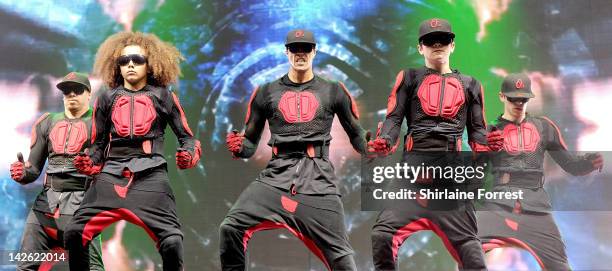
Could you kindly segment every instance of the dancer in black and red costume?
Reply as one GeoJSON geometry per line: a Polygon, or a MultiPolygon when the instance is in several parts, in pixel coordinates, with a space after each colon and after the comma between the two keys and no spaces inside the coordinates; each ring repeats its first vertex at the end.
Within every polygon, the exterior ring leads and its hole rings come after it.
{"type": "Polygon", "coordinates": [[[71,270],[87,270],[87,251],[82,249],[106,227],[119,220],[125,220],[142,227],[155,242],[163,261],[163,270],[183,270],[182,234],[177,216],[174,197],[169,184],[166,161],[164,157],[164,130],[169,123],[180,144],[176,154],[176,164],[181,170],[197,165],[201,152],[199,141],[195,140],[177,96],[167,88],[170,84],[176,82],[180,73],[179,61],[183,58],[175,47],[160,40],[153,34],[122,32],[109,37],[99,48],[94,69],[111,89],[101,93],[94,105],[92,136],[92,146],[88,153],[78,156],[73,163],[80,172],[96,176],[66,233],[66,243],[69,253],[71,270]]]}
{"type": "Polygon", "coordinates": [[[562,238],[552,215],[550,199],[543,187],[544,181],[544,159],[546,151],[567,172],[573,175],[581,176],[603,167],[603,157],[598,153],[591,153],[581,156],[570,153],[556,124],[546,117],[534,117],[527,114],[526,107],[529,99],[535,97],[531,90],[531,81],[526,74],[511,74],[506,77],[502,85],[502,90],[499,96],[505,107],[503,115],[498,118],[492,128],[503,132],[504,141],[503,150],[492,156],[492,172],[495,177],[494,192],[522,192],[523,198],[518,200],[502,199],[486,201],[482,211],[477,211],[477,221],[479,225],[479,236],[486,252],[499,247],[519,247],[530,252],[543,270],[570,270],[562,238]]]}
{"type": "Polygon", "coordinates": [[[280,79],[257,87],[251,97],[246,118],[246,128],[243,134],[232,133],[227,136],[228,149],[235,157],[248,158],[254,154],[267,119],[272,137],[268,143],[272,147],[273,157],[266,169],[262,171],[257,180],[248,186],[226,216],[220,227],[222,270],[245,270],[245,255],[250,238],[256,231],[280,228],[285,228],[297,237],[331,270],[356,270],[352,249],[349,243],[344,223],[344,212],[338,189],[338,181],[328,155],[331,138],[330,132],[333,119],[337,115],[353,146],[359,153],[365,153],[367,144],[365,137],[366,133],[359,124],[356,104],[343,84],[326,80],[314,74],[312,70],[312,62],[316,54],[316,43],[312,32],[304,30],[295,30],[288,33],[285,44],[290,66],[289,72],[280,79]]]}
{"type": "MultiPolygon", "coordinates": [[[[368,143],[370,149],[384,156],[394,151],[398,146],[402,123],[406,118],[408,126],[408,134],[404,137],[405,145],[402,161],[417,166],[430,159],[433,152],[439,152],[441,156],[447,157],[446,151],[452,153],[461,151],[463,133],[466,128],[470,146],[473,151],[488,151],[493,148],[497,148],[501,138],[498,133],[487,134],[484,112],[483,86],[475,79],[450,68],[449,57],[454,50],[454,34],[448,21],[441,19],[430,19],[420,23],[418,51],[425,58],[425,67],[400,71],[388,100],[386,121],[379,127],[376,139],[368,143]]],[[[399,247],[414,233],[421,230],[431,230],[440,237],[451,254],[459,264],[460,268],[468,270],[481,270],[486,269],[484,258],[477,235],[473,203],[468,202],[447,211],[436,211],[423,201],[411,203],[415,206],[404,206],[398,210],[387,209],[381,212],[372,231],[373,258],[376,270],[396,270],[399,247]]]]}
{"type": "MultiPolygon", "coordinates": [[[[45,174],[43,191],[38,195],[27,218],[21,245],[20,252],[29,253],[62,252],[64,247],[64,230],[82,201],[90,177],[77,172],[73,165],[73,160],[78,153],[90,146],[91,126],[91,118],[92,114],[89,104],[91,89],[87,74],[72,72],[65,76],[57,86],[63,93],[64,112],[52,113],[45,113],[37,120],[32,129],[30,154],[25,164],[22,156],[18,153],[18,160],[11,165],[11,178],[21,184],[27,184],[35,181],[40,175],[47,160],[48,164],[45,174]]],[[[90,245],[90,270],[104,270],[101,255],[101,246],[99,238],[90,245]]],[[[23,261],[18,263],[17,270],[50,270],[56,262],[23,261]]]]}

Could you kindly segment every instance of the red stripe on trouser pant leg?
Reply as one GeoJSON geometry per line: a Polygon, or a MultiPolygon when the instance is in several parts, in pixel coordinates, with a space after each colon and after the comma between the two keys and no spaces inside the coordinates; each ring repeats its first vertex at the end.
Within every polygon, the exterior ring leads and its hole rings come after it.
{"type": "MultiPolygon", "coordinates": [[[[56,261],[44,261],[46,262],[42,262],[38,269],[38,271],[48,271],[52,270],[53,266],[57,263],[59,263],[56,261]]],[[[56,253],[63,253],[64,251],[64,249],[60,247],[55,247],[51,249],[51,252],[56,253]]]]}
{"type": "Polygon", "coordinates": [[[310,239],[295,229],[286,224],[269,221],[263,221],[261,223],[246,230],[243,236],[243,248],[246,253],[248,242],[252,237],[253,234],[258,231],[285,228],[304,243],[310,251],[322,261],[325,265],[328,270],[332,270],[330,265],[325,258],[323,253],[321,249],[310,239]]]}
{"type": "Polygon", "coordinates": [[[54,228],[43,226],[43,229],[46,234],[50,237],[55,240],[58,240],[58,230],[54,228]]]}
{"type": "Polygon", "coordinates": [[[85,225],[82,235],[82,244],[84,247],[92,240],[95,235],[99,233],[107,227],[112,224],[120,220],[125,220],[140,227],[144,229],[151,238],[156,244],[156,246],[159,246],[158,241],[159,241],[151,229],[135,214],[129,210],[124,208],[114,209],[115,210],[104,211],[99,213],[90,219],[85,225]]]}
{"type": "Polygon", "coordinates": [[[414,233],[424,230],[430,230],[434,232],[439,238],[441,238],[445,246],[451,255],[457,262],[460,267],[463,265],[459,256],[457,252],[446,235],[441,229],[441,228],[430,220],[426,218],[421,218],[408,224],[401,228],[394,234],[392,244],[393,261],[397,263],[397,257],[399,249],[405,240],[410,237],[414,233]]]}
{"type": "Polygon", "coordinates": [[[482,245],[484,252],[488,252],[495,248],[512,247],[520,248],[525,250],[529,252],[536,260],[538,264],[542,270],[547,270],[544,265],[543,262],[531,247],[525,243],[518,239],[514,238],[507,238],[502,237],[498,238],[492,239],[486,242],[482,245]]]}

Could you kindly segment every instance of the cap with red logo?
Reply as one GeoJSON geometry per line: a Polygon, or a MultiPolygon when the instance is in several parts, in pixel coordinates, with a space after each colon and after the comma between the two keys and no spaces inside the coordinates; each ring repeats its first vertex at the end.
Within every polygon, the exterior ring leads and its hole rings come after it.
{"type": "Polygon", "coordinates": [[[316,40],[315,42],[314,34],[310,31],[301,29],[297,29],[291,31],[287,34],[285,44],[286,46],[295,43],[307,43],[316,45],[316,40]]]}
{"type": "Polygon", "coordinates": [[[513,74],[506,76],[502,84],[501,91],[506,97],[515,98],[534,98],[535,96],[531,89],[531,82],[529,78],[526,74],[522,73],[517,73],[513,74]]]}
{"type": "Polygon", "coordinates": [[[421,22],[419,29],[419,42],[425,36],[429,34],[436,33],[447,33],[454,39],[455,35],[452,31],[451,25],[447,20],[436,18],[432,18],[421,22]]]}
{"type": "Polygon", "coordinates": [[[65,91],[72,88],[86,88],[87,91],[91,91],[91,87],[90,82],[88,78],[88,75],[84,73],[74,72],[70,72],[70,73],[63,77],[61,82],[59,82],[56,86],[59,90],[65,91]]]}

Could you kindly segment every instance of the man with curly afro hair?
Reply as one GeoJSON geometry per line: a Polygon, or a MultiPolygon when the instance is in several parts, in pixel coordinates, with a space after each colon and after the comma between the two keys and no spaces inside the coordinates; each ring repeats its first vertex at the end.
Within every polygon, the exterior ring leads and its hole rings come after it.
{"type": "Polygon", "coordinates": [[[193,167],[198,163],[201,153],[200,142],[194,138],[177,96],[168,89],[169,85],[175,83],[180,73],[179,63],[183,58],[177,49],[152,34],[121,32],[108,37],[98,49],[93,73],[101,77],[110,90],[101,93],[94,104],[92,125],[91,148],[75,158],[74,164],[78,171],[84,174],[94,176],[94,181],[84,198],[65,234],[65,240],[69,253],[70,270],[89,270],[87,244],[106,227],[120,220],[125,220],[143,228],[154,241],[163,260],[163,270],[183,270],[182,232],[176,213],[174,196],[170,187],[163,150],[165,128],[168,123],[180,142],[176,155],[177,168],[184,169],[193,167]]]}

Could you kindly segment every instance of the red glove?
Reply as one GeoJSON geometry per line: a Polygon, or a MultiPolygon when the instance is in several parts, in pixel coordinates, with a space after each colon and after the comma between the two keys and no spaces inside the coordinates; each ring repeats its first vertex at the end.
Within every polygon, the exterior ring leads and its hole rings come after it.
{"type": "Polygon", "coordinates": [[[19,152],[17,155],[18,161],[15,162],[11,164],[10,169],[11,178],[17,182],[21,182],[25,175],[25,168],[30,166],[28,165],[30,164],[25,164],[23,158],[22,154],[19,152]]]}
{"type": "Polygon", "coordinates": [[[191,168],[195,166],[199,160],[201,156],[201,145],[199,140],[196,140],[195,143],[194,151],[194,155],[193,155],[189,152],[187,150],[181,149],[177,151],[176,156],[176,163],[178,168],[181,169],[186,169],[191,168]]]}
{"type": "Polygon", "coordinates": [[[599,170],[600,173],[603,168],[604,160],[602,155],[599,153],[590,153],[585,155],[585,158],[591,162],[593,169],[591,170],[599,170]]]}
{"type": "Polygon", "coordinates": [[[380,137],[381,132],[383,124],[382,122],[379,122],[377,128],[376,139],[368,141],[368,153],[373,153],[377,155],[385,156],[389,154],[389,153],[393,151],[389,142],[385,139],[380,137]]]}
{"type": "Polygon", "coordinates": [[[10,170],[11,178],[17,182],[19,182],[23,179],[25,175],[25,171],[24,169],[25,167],[23,162],[15,161],[17,162],[12,163],[10,167],[10,170]]]}
{"type": "Polygon", "coordinates": [[[503,132],[499,130],[495,130],[490,132],[487,134],[487,139],[488,149],[491,151],[499,151],[503,149],[504,145],[504,141],[503,132]]]}
{"type": "Polygon", "coordinates": [[[244,133],[239,133],[239,132],[235,130],[233,131],[227,135],[226,140],[226,146],[227,148],[234,156],[241,151],[243,143],[244,138],[245,140],[244,133]]]}
{"type": "Polygon", "coordinates": [[[93,161],[91,159],[88,155],[84,153],[80,153],[74,158],[73,163],[75,167],[79,173],[91,176],[94,175],[99,174],[103,166],[99,165],[93,165],[93,161]]]}
{"type": "Polygon", "coordinates": [[[371,153],[375,153],[379,155],[388,155],[391,150],[391,149],[390,145],[386,139],[382,138],[377,138],[368,142],[368,152],[371,153]]]}

